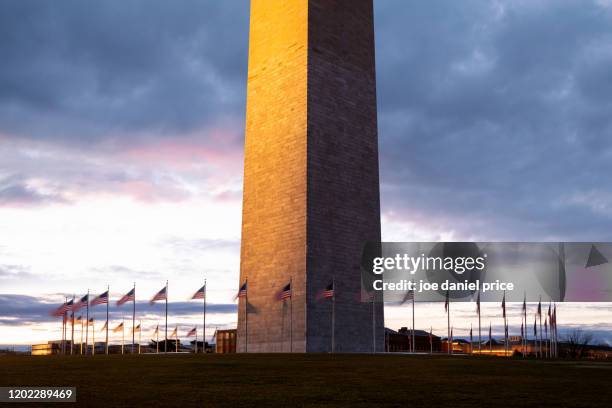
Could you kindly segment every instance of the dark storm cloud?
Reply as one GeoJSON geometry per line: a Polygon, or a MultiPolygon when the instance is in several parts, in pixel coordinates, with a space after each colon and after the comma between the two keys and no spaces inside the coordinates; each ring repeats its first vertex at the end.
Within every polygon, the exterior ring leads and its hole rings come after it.
{"type": "MultiPolygon", "coordinates": [[[[53,317],[48,314],[60,305],[59,304],[49,303],[40,298],[25,295],[7,294],[0,294],[0,324],[8,326],[13,325],[19,326],[25,324],[58,321],[58,317],[53,317]]],[[[188,316],[201,314],[202,310],[202,304],[194,302],[170,302],[169,305],[172,315],[172,319],[188,317],[188,316]]],[[[207,303],[207,312],[211,314],[228,314],[232,315],[236,313],[236,304],[221,304],[207,303]]],[[[146,302],[137,302],[137,310],[142,311],[146,311],[147,315],[152,315],[153,313],[162,314],[161,309],[157,311],[146,302]]],[[[111,305],[109,319],[120,319],[124,316],[124,312],[116,308],[111,305]]],[[[85,313],[85,308],[76,314],[85,313]]]]}
{"type": "Polygon", "coordinates": [[[246,57],[248,38],[248,5],[241,1],[125,1],[112,0],[103,2],[68,0],[57,2],[8,0],[0,4],[0,48],[3,57],[0,66],[0,133],[15,134],[31,138],[52,138],[89,141],[99,141],[124,132],[184,132],[208,124],[222,122],[227,117],[242,116],[246,76],[246,57]]]}
{"type": "Polygon", "coordinates": [[[606,191],[612,183],[612,115],[612,69],[612,9],[601,2],[576,0],[552,1],[410,1],[411,6],[377,2],[377,49],[383,209],[424,224],[443,218],[461,236],[477,235],[491,239],[611,239],[612,201],[606,191]]]}
{"type": "MultiPolygon", "coordinates": [[[[522,239],[611,240],[612,168],[612,7],[604,0],[410,1],[375,0],[383,211],[390,214],[389,223],[404,221],[441,224],[457,233],[456,238],[476,236],[487,240],[522,239]]],[[[189,137],[189,132],[202,127],[226,126],[235,129],[221,155],[240,150],[244,111],[248,37],[248,1],[68,1],[54,2],[9,0],[0,3],[0,139],[15,137],[89,146],[92,141],[98,154],[119,144],[150,145],[155,139],[166,136],[189,137]]],[[[92,173],[83,178],[81,167],[20,159],[7,173],[24,172],[24,181],[34,174],[52,174],[51,184],[78,185],[84,179],[93,180],[86,188],[120,190],[127,181],[106,180],[112,161],[86,169],[92,173]]],[[[13,184],[1,191],[4,199],[44,202],[51,199],[26,182],[13,184]]],[[[163,190],[161,196],[176,199],[183,194],[171,182],[151,183],[142,199],[149,200],[156,190],[163,190]]],[[[127,182],[158,178],[132,167],[127,182]]],[[[219,145],[219,141],[205,134],[197,134],[198,143],[219,145]]],[[[178,155],[176,162],[189,161],[189,155],[178,155]]]]}

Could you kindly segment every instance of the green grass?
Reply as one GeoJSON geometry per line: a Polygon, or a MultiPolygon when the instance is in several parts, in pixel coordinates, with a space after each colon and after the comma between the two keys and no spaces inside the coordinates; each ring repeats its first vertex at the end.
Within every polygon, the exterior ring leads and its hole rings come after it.
{"type": "Polygon", "coordinates": [[[150,407],[191,406],[207,407],[226,406],[254,407],[269,406],[364,407],[368,406],[403,407],[606,407],[612,406],[612,363],[527,361],[502,359],[435,356],[383,355],[164,355],[72,357],[42,357],[0,356],[0,386],[76,386],[78,402],[82,406],[129,407],[146,405],[150,407]]]}

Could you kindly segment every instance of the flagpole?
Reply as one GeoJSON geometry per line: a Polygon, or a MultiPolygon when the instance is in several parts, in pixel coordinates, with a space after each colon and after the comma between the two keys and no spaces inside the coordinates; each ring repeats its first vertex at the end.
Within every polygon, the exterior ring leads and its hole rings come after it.
{"type": "Polygon", "coordinates": [[[479,344],[478,350],[480,356],[481,354],[481,346],[482,342],[481,331],[481,307],[480,296],[480,292],[478,292],[477,303],[478,314],[479,332],[479,344]]]}
{"type": "Polygon", "coordinates": [[[473,328],[471,323],[470,330],[470,354],[473,355],[473,328]]]}
{"type": "Polygon", "coordinates": [[[552,339],[552,354],[553,358],[557,358],[556,341],[557,341],[556,336],[556,319],[555,312],[553,309],[553,320],[552,339]]]}
{"type": "Polygon", "coordinates": [[[556,308],[555,306],[555,335],[556,341],[557,355],[558,357],[558,337],[559,339],[558,332],[558,328],[556,308]]]}
{"type": "Polygon", "coordinates": [[[107,296],[106,317],[106,328],[105,349],[105,354],[109,355],[109,314],[110,294],[109,285],[107,285],[107,296]]]}
{"type": "Polygon", "coordinates": [[[63,338],[64,336],[63,354],[66,355],[67,353],[67,338],[68,330],[67,332],[68,317],[68,313],[67,310],[64,314],[63,320],[64,328],[64,333],[63,338]]]}
{"type": "MultiPolygon", "coordinates": [[[[548,329],[547,328],[545,329],[546,335],[546,339],[544,342],[544,343],[546,346],[546,358],[550,358],[550,337],[548,333],[548,329]]],[[[547,327],[547,324],[548,320],[544,320],[544,327],[547,327]]],[[[545,318],[548,319],[548,317],[545,318]]]]}
{"type": "Polygon", "coordinates": [[[559,344],[558,342],[559,340],[557,330],[557,305],[556,302],[553,311],[553,320],[555,324],[555,330],[554,328],[555,337],[554,348],[554,352],[555,358],[559,357],[559,347],[558,349],[559,344]]]}
{"type": "Polygon", "coordinates": [[[290,277],[290,303],[290,351],[291,353],[293,348],[292,335],[292,325],[293,321],[292,314],[292,304],[293,292],[292,281],[292,277],[290,277]]]}
{"type": "Polygon", "coordinates": [[[66,311],[63,318],[64,322],[64,352],[63,352],[66,356],[67,352],[67,342],[68,328],[67,330],[68,324],[68,312],[66,311]]]}
{"type": "Polygon", "coordinates": [[[479,332],[479,348],[478,346],[479,356],[481,353],[481,347],[482,343],[481,338],[481,316],[480,305],[479,307],[478,314],[479,332]]]}
{"type": "Polygon", "coordinates": [[[523,314],[521,312],[521,352],[523,359],[525,356],[525,350],[524,343],[525,335],[523,318],[523,314]]]}
{"type": "MultiPolygon", "coordinates": [[[[203,340],[203,344],[202,353],[206,353],[206,344],[205,340],[206,336],[205,337],[206,323],[206,295],[207,289],[206,287],[207,283],[206,279],[204,279],[203,310],[203,334],[202,338],[203,340]]],[[[197,329],[196,331],[196,353],[197,351],[197,329]]]]}
{"type": "Polygon", "coordinates": [[[133,306],[132,333],[132,337],[131,354],[134,354],[135,344],[135,312],[136,306],[135,308],[136,302],[135,281],[133,287],[134,295],[133,306]]]}
{"type": "Polygon", "coordinates": [[[376,345],[375,326],[376,326],[375,321],[375,293],[373,292],[371,296],[372,302],[372,329],[373,353],[376,353],[376,345]]]}
{"type": "Polygon", "coordinates": [[[540,297],[538,309],[539,320],[540,330],[540,339],[539,344],[540,358],[543,358],[542,339],[542,322],[541,303],[541,294],[540,297]]]}
{"type": "MultiPolygon", "coordinates": [[[[75,324],[74,317],[74,310],[73,311],[72,309],[71,320],[71,338],[70,351],[70,355],[73,355],[74,347],[74,322],[75,324]]],[[[73,297],[72,308],[73,309],[74,309],[74,296],[73,297]]]]}
{"type": "Polygon", "coordinates": [[[524,294],[523,311],[524,326],[523,341],[523,355],[526,356],[527,352],[528,344],[528,340],[527,329],[528,325],[527,321],[526,302],[526,290],[524,294]]]}
{"type": "Polygon", "coordinates": [[[414,297],[415,295],[413,290],[412,297],[412,350],[413,354],[416,350],[415,341],[415,299],[414,297]]]}
{"type": "Polygon", "coordinates": [[[534,318],[534,348],[535,356],[537,359],[539,355],[538,351],[537,332],[537,313],[534,318]]]}
{"type": "Polygon", "coordinates": [[[492,353],[492,334],[491,323],[490,321],[489,334],[489,346],[490,356],[492,353]]]}
{"type": "Polygon", "coordinates": [[[508,356],[509,350],[510,352],[509,341],[509,335],[508,330],[509,332],[508,321],[507,317],[506,315],[504,326],[505,325],[504,330],[505,328],[505,334],[506,352],[506,356],[508,356]]]}
{"type": "Polygon", "coordinates": [[[93,313],[94,313],[92,310],[92,356],[95,356],[95,318],[93,317],[93,313]]]}
{"type": "Polygon", "coordinates": [[[554,321],[554,311],[553,311],[550,318],[550,350],[551,348],[550,353],[551,358],[555,358],[555,344],[554,325],[553,327],[554,321]]]}
{"type": "Polygon", "coordinates": [[[165,310],[165,338],[164,353],[167,353],[167,346],[168,338],[167,334],[168,324],[168,279],[166,283],[165,310]]]}
{"type": "Polygon", "coordinates": [[[83,355],[83,324],[82,313],[81,316],[81,322],[80,339],[80,355],[83,355]]]}
{"type": "Polygon", "coordinates": [[[555,312],[556,304],[553,309],[552,316],[551,337],[552,357],[556,359],[556,334],[555,332],[556,320],[555,312]]]}
{"type": "Polygon", "coordinates": [[[141,321],[139,321],[139,328],[140,326],[139,333],[139,339],[138,350],[138,354],[141,354],[141,342],[142,330],[141,321]]]}
{"type": "Polygon", "coordinates": [[[453,345],[449,344],[450,340],[450,296],[448,290],[447,293],[447,348],[447,352],[448,354],[452,354],[452,346],[453,345]]]}
{"type": "Polygon", "coordinates": [[[156,354],[159,354],[159,325],[158,323],[156,330],[156,354]]]}
{"type": "Polygon", "coordinates": [[[178,326],[176,326],[175,329],[175,353],[178,353],[178,326]]]}
{"type": "Polygon", "coordinates": [[[506,308],[505,289],[503,295],[503,300],[502,304],[503,312],[504,333],[504,353],[507,358],[508,352],[508,346],[507,325],[507,317],[506,308]]]}
{"type": "Polygon", "coordinates": [[[62,318],[61,345],[60,350],[61,348],[61,354],[65,354],[65,341],[66,331],[65,329],[67,317],[66,304],[67,306],[67,297],[65,297],[64,307],[63,305],[64,310],[62,316],[62,318]]]}
{"type": "Polygon", "coordinates": [[[534,350],[535,358],[538,358],[538,351],[537,332],[537,312],[536,315],[534,317],[534,330],[533,328],[534,336],[534,350]]]}
{"type": "Polygon", "coordinates": [[[245,278],[246,291],[245,294],[245,312],[244,310],[245,316],[245,353],[248,352],[248,278],[245,278]]]}
{"type": "Polygon", "coordinates": [[[122,317],[122,341],[121,350],[121,354],[124,355],[124,351],[125,337],[125,329],[124,320],[122,317]]]}
{"type": "Polygon", "coordinates": [[[433,354],[433,343],[432,332],[432,328],[430,325],[430,337],[429,335],[430,343],[430,354],[433,354]]]}
{"type": "Polygon", "coordinates": [[[331,352],[334,353],[335,351],[335,301],[336,293],[335,282],[335,278],[332,278],[332,288],[333,292],[332,301],[332,323],[331,344],[331,352]]]}
{"type": "Polygon", "coordinates": [[[86,319],[86,323],[87,321],[86,328],[86,333],[85,346],[86,344],[85,351],[85,355],[88,355],[89,351],[88,350],[89,343],[88,342],[89,320],[89,288],[87,292],[86,319]]]}

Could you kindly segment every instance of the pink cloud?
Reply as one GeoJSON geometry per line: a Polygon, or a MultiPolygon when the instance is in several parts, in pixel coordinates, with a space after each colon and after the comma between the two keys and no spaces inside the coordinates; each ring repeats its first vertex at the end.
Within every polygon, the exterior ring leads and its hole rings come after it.
{"type": "Polygon", "coordinates": [[[0,205],[15,207],[27,205],[45,205],[51,203],[73,203],[84,197],[106,196],[126,196],[141,202],[174,202],[187,200],[200,195],[208,195],[211,199],[226,202],[239,200],[242,175],[242,143],[239,132],[221,128],[173,136],[145,135],[139,134],[109,135],[105,143],[85,148],[80,145],[59,145],[42,141],[21,140],[10,135],[0,135],[6,148],[0,155],[0,173],[19,175],[24,184],[16,187],[6,179],[0,185],[0,190],[4,190],[4,200],[0,199],[0,205]],[[31,180],[37,180],[32,186],[31,180]],[[3,170],[2,161],[6,166],[3,170]]]}
{"type": "Polygon", "coordinates": [[[236,169],[236,163],[242,164],[242,144],[238,143],[236,133],[225,129],[213,129],[200,131],[187,135],[182,135],[172,138],[166,138],[148,141],[127,148],[118,154],[141,163],[156,164],[177,169],[187,169],[205,164],[226,169],[236,169]]]}

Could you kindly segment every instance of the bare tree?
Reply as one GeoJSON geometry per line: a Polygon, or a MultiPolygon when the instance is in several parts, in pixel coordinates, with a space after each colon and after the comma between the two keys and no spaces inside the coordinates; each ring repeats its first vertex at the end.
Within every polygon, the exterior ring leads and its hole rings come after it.
{"type": "Polygon", "coordinates": [[[568,355],[573,358],[582,358],[584,355],[587,344],[588,346],[592,341],[593,337],[592,333],[583,331],[582,329],[575,329],[570,332],[566,335],[566,340],[568,355]]]}

